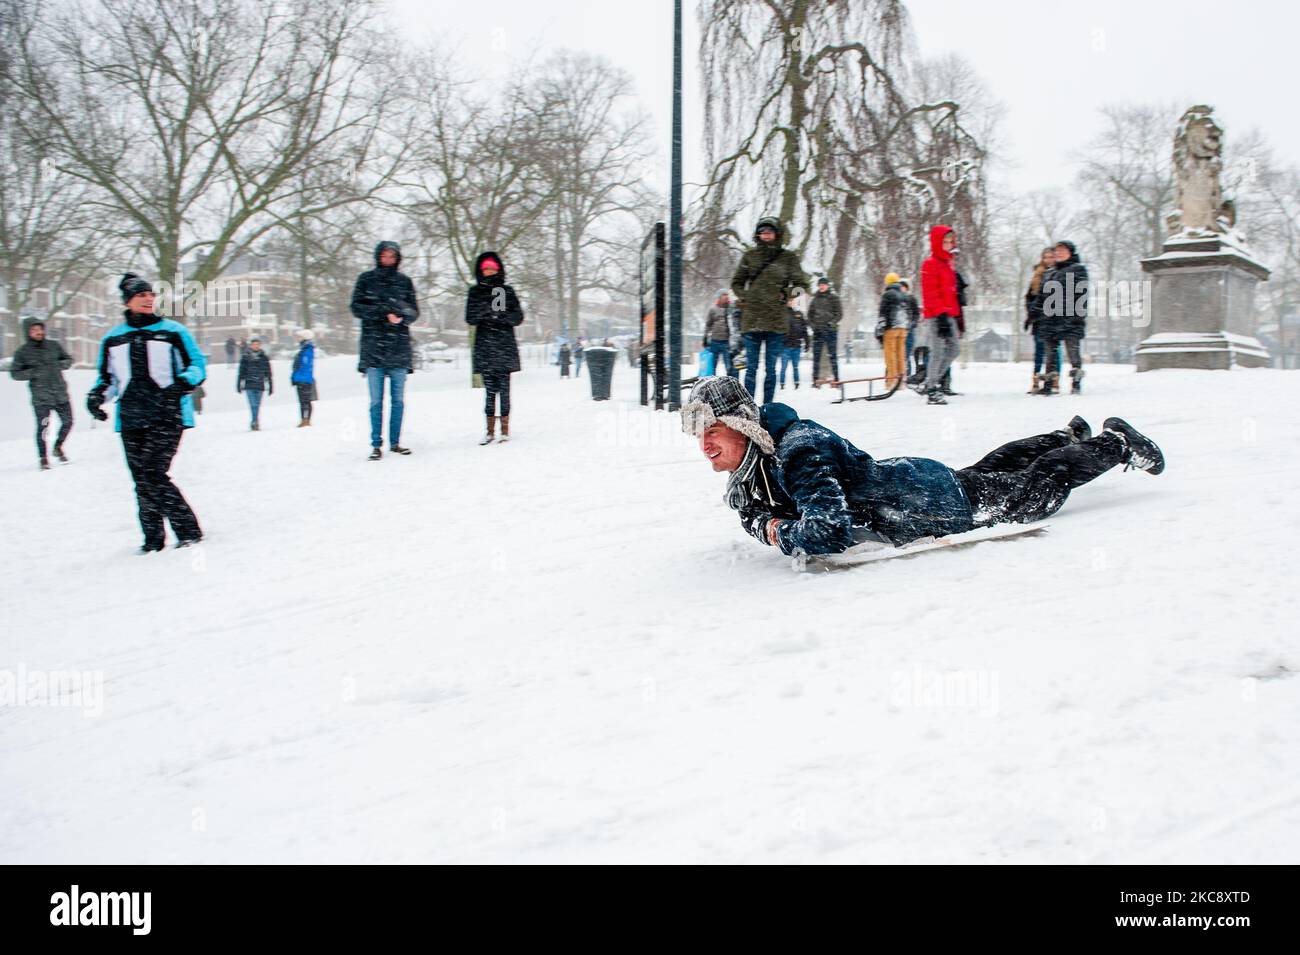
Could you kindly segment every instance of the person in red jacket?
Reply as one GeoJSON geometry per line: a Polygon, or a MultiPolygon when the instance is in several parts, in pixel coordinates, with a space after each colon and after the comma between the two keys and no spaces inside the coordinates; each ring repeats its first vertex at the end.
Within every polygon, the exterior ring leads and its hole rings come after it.
{"type": "Polygon", "coordinates": [[[953,250],[956,244],[955,233],[951,226],[937,225],[930,230],[931,255],[921,265],[922,315],[918,337],[929,345],[930,352],[925,382],[914,389],[927,395],[929,404],[947,404],[942,389],[942,382],[957,353],[958,345],[957,317],[961,312],[958,294],[957,274],[953,264],[953,250]]]}

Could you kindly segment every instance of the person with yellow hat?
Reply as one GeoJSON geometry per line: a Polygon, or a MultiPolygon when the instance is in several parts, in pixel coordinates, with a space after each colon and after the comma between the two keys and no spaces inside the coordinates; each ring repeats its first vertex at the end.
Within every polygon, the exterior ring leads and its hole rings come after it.
{"type": "Polygon", "coordinates": [[[880,302],[875,338],[883,345],[886,365],[885,375],[887,387],[894,388],[906,372],[906,342],[909,324],[909,312],[907,300],[900,287],[901,277],[893,271],[885,277],[885,289],[880,302]]]}

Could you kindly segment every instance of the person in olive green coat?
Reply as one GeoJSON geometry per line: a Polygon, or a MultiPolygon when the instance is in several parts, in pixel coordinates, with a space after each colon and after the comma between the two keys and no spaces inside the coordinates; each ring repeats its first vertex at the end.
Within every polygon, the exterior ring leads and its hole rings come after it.
{"type": "Polygon", "coordinates": [[[786,232],[776,217],[765,217],[759,220],[754,233],[755,245],[743,254],[732,280],[732,288],[738,296],[742,310],[741,332],[746,354],[745,387],[757,400],[756,381],[760,350],[764,353],[764,403],[772,401],[775,395],[777,358],[784,352],[784,339],[788,329],[787,304],[795,291],[805,289],[808,281],[796,252],[783,247],[786,232]]]}

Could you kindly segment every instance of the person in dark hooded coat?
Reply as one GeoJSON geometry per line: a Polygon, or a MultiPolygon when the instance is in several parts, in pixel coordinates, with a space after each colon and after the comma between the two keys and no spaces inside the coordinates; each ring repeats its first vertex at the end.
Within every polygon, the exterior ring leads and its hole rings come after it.
{"type": "Polygon", "coordinates": [[[44,321],[33,317],[24,319],[21,325],[26,342],[15,351],[10,371],[12,379],[28,382],[36,423],[36,443],[40,468],[44,470],[50,467],[46,449],[45,432],[52,414],[58,414],[60,427],[53,445],[53,454],[61,461],[68,462],[62,447],[73,425],[72,411],[63,372],[71,368],[73,361],[59,342],[46,338],[44,321]]]}
{"type": "Polygon", "coordinates": [[[360,274],[355,285],[350,305],[352,313],[361,323],[361,343],[358,369],[366,374],[369,385],[372,453],[369,460],[381,459],[384,379],[389,381],[390,405],[390,451],[407,456],[411,451],[400,444],[406,376],[414,369],[409,326],[419,318],[419,309],[412,280],[399,270],[401,259],[401,248],[396,242],[380,241],[375,248],[376,268],[360,274]]]}
{"type": "Polygon", "coordinates": [[[480,443],[486,445],[494,440],[498,415],[500,423],[500,441],[508,441],[511,404],[510,375],[521,370],[521,365],[515,330],[525,318],[516,291],[506,283],[505,267],[499,254],[489,251],[479,254],[474,264],[475,284],[468,287],[465,320],[472,329],[473,340],[472,371],[481,376],[485,390],[486,435],[480,443]]]}
{"type": "Polygon", "coordinates": [[[755,244],[742,255],[732,279],[731,288],[737,294],[741,308],[741,333],[746,359],[744,383],[751,395],[756,394],[758,365],[761,351],[764,364],[764,401],[772,401],[777,386],[777,361],[784,351],[784,341],[789,328],[788,302],[798,290],[806,290],[808,279],[796,252],[784,247],[785,230],[780,220],[773,216],[759,219],[754,232],[755,244]]]}

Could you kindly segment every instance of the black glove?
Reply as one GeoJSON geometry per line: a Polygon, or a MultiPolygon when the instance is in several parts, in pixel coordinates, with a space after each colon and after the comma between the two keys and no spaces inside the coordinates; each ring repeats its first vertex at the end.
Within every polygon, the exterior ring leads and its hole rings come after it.
{"type": "Polygon", "coordinates": [[[762,543],[771,546],[767,534],[768,523],[775,517],[770,512],[757,508],[747,508],[741,512],[741,522],[747,533],[762,543]]]}
{"type": "Polygon", "coordinates": [[[358,373],[365,375],[367,370],[364,364],[359,361],[357,368],[358,373]]]}
{"type": "Polygon", "coordinates": [[[1027,317],[1023,325],[1024,330],[1028,331],[1031,330],[1033,324],[1033,320],[1027,317]]]}
{"type": "Polygon", "coordinates": [[[935,332],[938,337],[945,339],[951,339],[954,334],[953,317],[945,313],[935,317],[935,332]]]}
{"type": "Polygon", "coordinates": [[[93,418],[102,421],[108,420],[108,414],[102,410],[102,405],[104,401],[104,389],[98,387],[91,390],[87,395],[86,406],[89,413],[93,418]]]}

